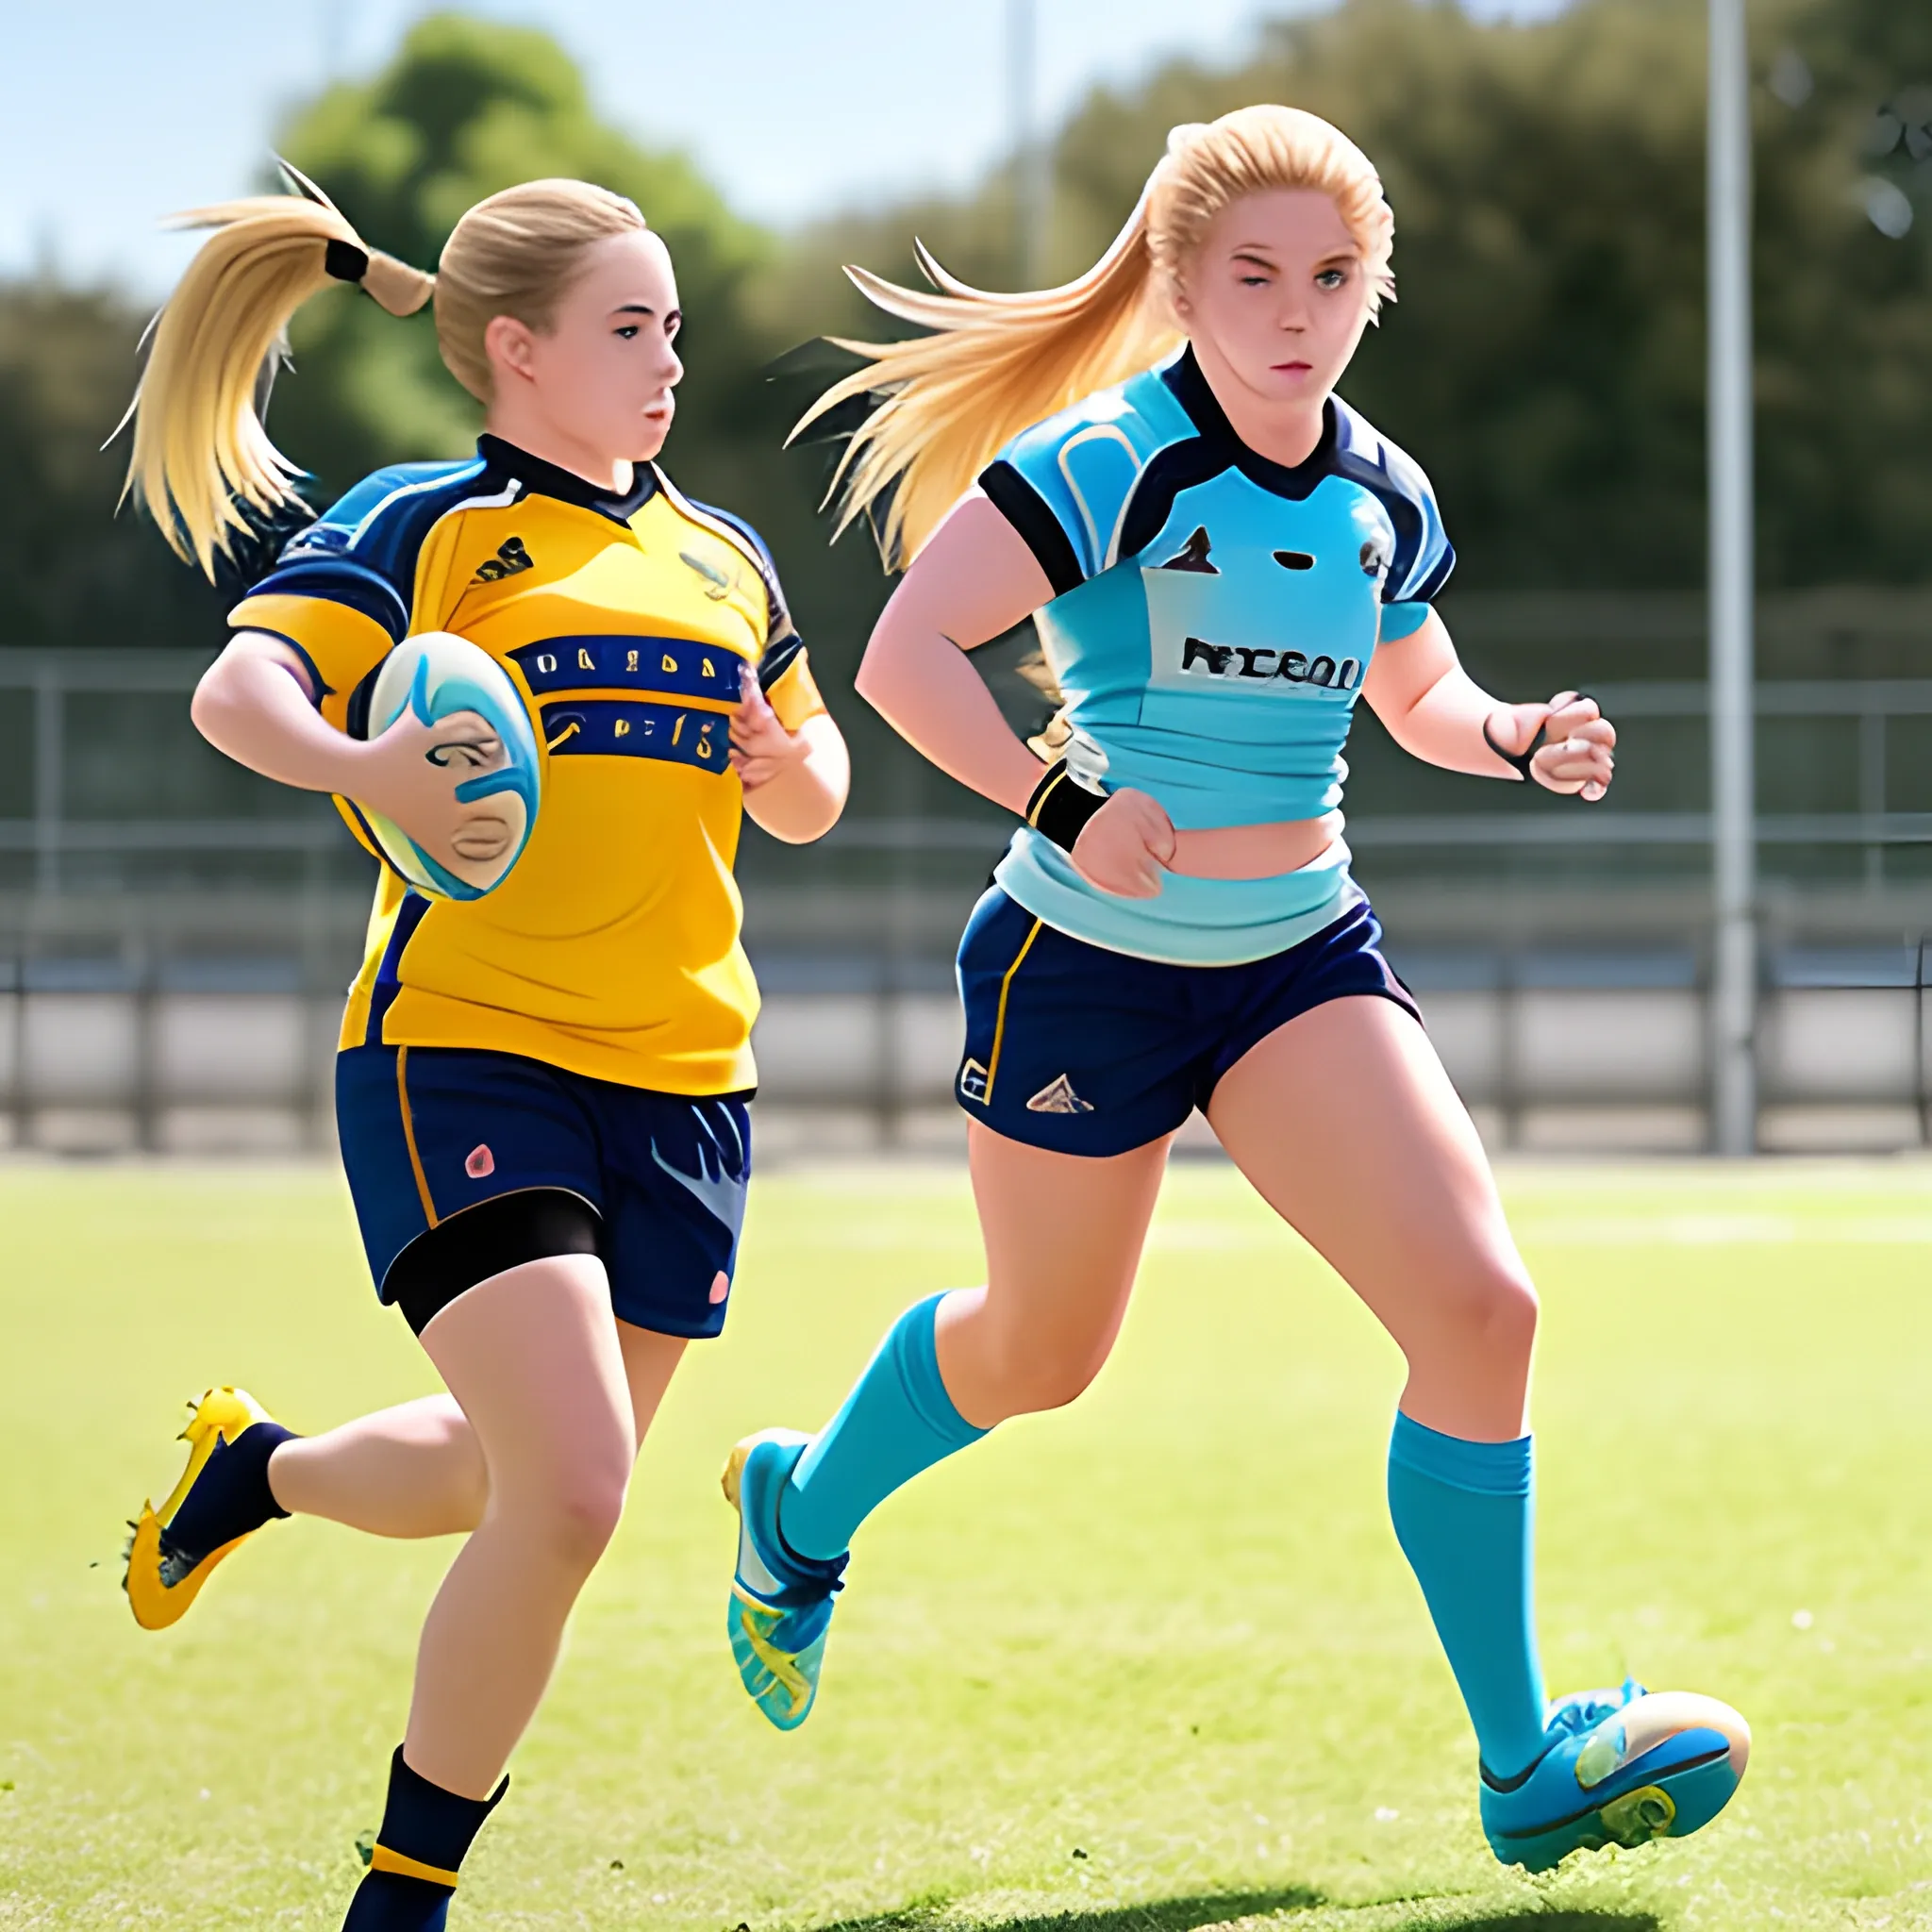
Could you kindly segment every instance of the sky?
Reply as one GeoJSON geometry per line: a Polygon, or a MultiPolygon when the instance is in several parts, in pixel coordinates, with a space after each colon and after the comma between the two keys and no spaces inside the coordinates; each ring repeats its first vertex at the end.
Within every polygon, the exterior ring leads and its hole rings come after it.
{"type": "MultiPolygon", "coordinates": [[[[601,110],[648,145],[685,148],[741,212],[783,227],[834,208],[970,181],[1009,141],[1008,25],[1012,0],[468,0],[464,11],[548,28],[583,64],[601,110]]],[[[157,229],[158,216],[249,188],[286,108],[329,77],[378,68],[428,0],[90,0],[84,5],[21,5],[8,8],[8,105],[0,121],[0,276],[51,266],[66,278],[112,281],[144,296],[160,292],[192,243],[157,229]]],[[[1038,114],[1049,125],[1096,81],[1129,81],[1176,52],[1212,60],[1240,55],[1265,16],[1307,10],[1317,0],[1035,0],[1038,114]]],[[[1557,11],[1566,0],[1467,0],[1477,15],[1530,18],[1557,11]]]]}

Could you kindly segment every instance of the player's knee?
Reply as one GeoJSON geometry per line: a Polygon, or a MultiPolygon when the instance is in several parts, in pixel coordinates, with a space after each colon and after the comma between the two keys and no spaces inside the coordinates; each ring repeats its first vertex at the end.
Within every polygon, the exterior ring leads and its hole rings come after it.
{"type": "Polygon", "coordinates": [[[608,1455],[588,1456],[560,1467],[551,1474],[536,1503],[534,1528],[547,1559],[560,1569],[588,1571],[601,1557],[615,1533],[624,1509],[629,1472],[627,1462],[608,1455]]]}
{"type": "Polygon", "coordinates": [[[1042,1412],[1070,1405],[1092,1383],[1107,1357],[1105,1347],[1043,1345],[1037,1337],[1017,1345],[1007,1355],[1001,1378],[1012,1414],[1042,1412]]]}
{"type": "Polygon", "coordinates": [[[1490,1357],[1527,1358],[1534,1345],[1540,1310],[1537,1293],[1525,1272],[1511,1258],[1473,1255],[1445,1280],[1441,1310],[1459,1343],[1476,1348],[1490,1357]]]}
{"type": "Polygon", "coordinates": [[[488,1467],[470,1424],[454,1403],[449,1404],[446,1412],[432,1414],[424,1424],[424,1443],[447,1463],[452,1473],[452,1490],[460,1497],[460,1512],[473,1526],[481,1521],[491,1497],[488,1467]]]}

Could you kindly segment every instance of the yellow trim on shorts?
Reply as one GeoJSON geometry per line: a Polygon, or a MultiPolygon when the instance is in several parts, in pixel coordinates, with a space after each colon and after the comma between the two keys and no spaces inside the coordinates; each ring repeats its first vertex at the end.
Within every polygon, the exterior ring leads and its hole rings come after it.
{"type": "Polygon", "coordinates": [[[414,1134],[412,1115],[406,1084],[407,1045],[398,1048],[396,1065],[398,1096],[402,1126],[420,1200],[429,1227],[433,1229],[440,1224],[414,1134]]]}
{"type": "Polygon", "coordinates": [[[458,1887],[459,1874],[456,1871],[438,1868],[392,1850],[379,1843],[373,1848],[370,1869],[428,1881],[454,1890],[458,1887]]]}
{"type": "Polygon", "coordinates": [[[1044,922],[1036,916],[1034,923],[1011,965],[1003,978],[996,1015],[995,1030],[988,1065],[985,1103],[990,1106],[1001,1053],[1009,991],[1014,978],[1044,922]]]}

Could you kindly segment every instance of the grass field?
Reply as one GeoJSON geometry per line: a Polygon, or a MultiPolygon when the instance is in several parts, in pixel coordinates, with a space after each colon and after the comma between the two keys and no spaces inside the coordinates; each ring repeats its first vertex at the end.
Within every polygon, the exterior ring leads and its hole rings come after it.
{"type": "MultiPolygon", "coordinates": [[[[1728,1816],[1699,1840],[1586,1861],[1541,1883],[1498,1873],[1475,1827],[1472,1745],[1380,1500],[1396,1358],[1333,1278],[1219,1168],[1175,1172],[1119,1355],[1075,1409],[1011,1426],[892,1502],[861,1541],[816,1716],[792,1738],[771,1732],[737,1690],[721,1626],[732,1526],[714,1480],[725,1447],[751,1425],[821,1421],[892,1312],[921,1291],[973,1280],[979,1261],[963,1175],[944,1170],[779,1175],[758,1188],[731,1331],[692,1361],[646,1451],[623,1532],[581,1605],[558,1685],[515,1763],[516,1788],[474,1856],[455,1917],[474,1927],[995,1929],[1174,1932],[1264,1917],[1287,1932],[1932,1925],[1932,1168],[1519,1171],[1509,1206],[1547,1303],[1539,1388],[1544,1656],[1559,1690],[1640,1675],[1734,1701],[1757,1727],[1753,1773],[1728,1816]]],[[[1,1169],[0,1417],[0,1928],[333,1928],[358,1874],[354,1838],[375,1822],[420,1618],[450,1546],[381,1544],[314,1522],[277,1525],[226,1568],[178,1630],[137,1633],[118,1588],[122,1519],[174,1480],[180,1399],[210,1379],[241,1379],[302,1429],[429,1386],[408,1331],[368,1296],[340,1181],[325,1172],[1,1169]]]]}

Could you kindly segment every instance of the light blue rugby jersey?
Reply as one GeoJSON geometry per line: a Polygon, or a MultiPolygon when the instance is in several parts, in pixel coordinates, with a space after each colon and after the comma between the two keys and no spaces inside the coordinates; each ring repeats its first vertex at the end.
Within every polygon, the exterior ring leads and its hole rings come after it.
{"type": "MultiPolygon", "coordinates": [[[[1422,470],[1338,397],[1328,401],[1321,444],[1292,469],[1260,457],[1239,441],[1190,350],[1021,433],[979,477],[980,487],[1032,549],[1057,593],[1035,616],[1043,652],[1065,701],[1075,768],[1111,789],[1146,791],[1183,830],[1312,819],[1339,805],[1347,770],[1341,752],[1376,643],[1418,630],[1455,560],[1422,470]]],[[[1125,901],[1089,887],[1051,841],[1023,829],[997,874],[1004,889],[1047,923],[1119,951],[1199,963],[1233,963],[1286,948],[1338,915],[1356,895],[1341,863],[1267,880],[1222,882],[1168,875],[1158,901],[1125,901]]]]}

